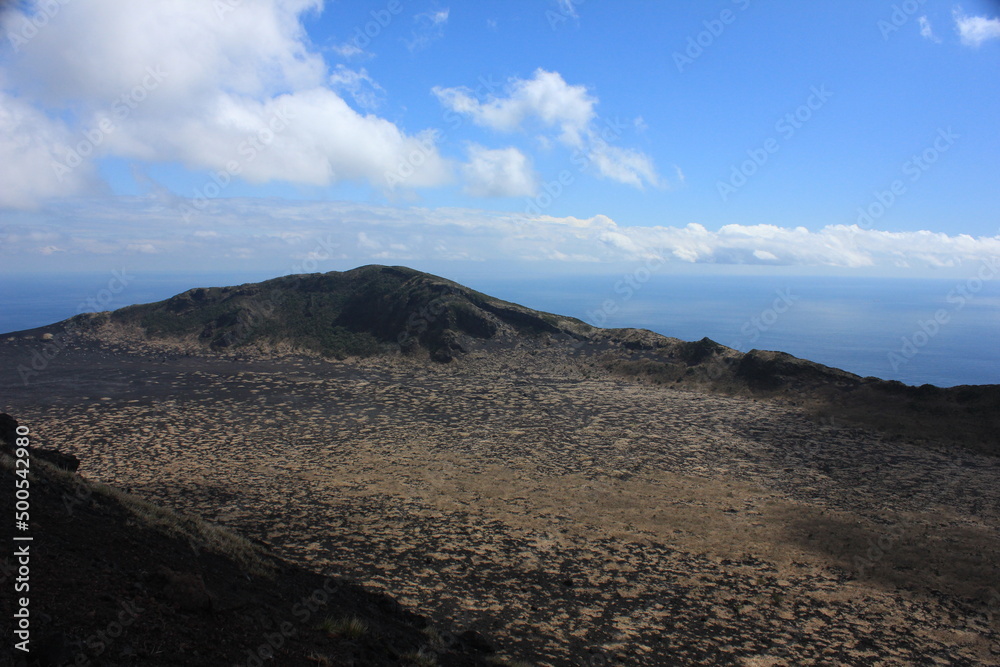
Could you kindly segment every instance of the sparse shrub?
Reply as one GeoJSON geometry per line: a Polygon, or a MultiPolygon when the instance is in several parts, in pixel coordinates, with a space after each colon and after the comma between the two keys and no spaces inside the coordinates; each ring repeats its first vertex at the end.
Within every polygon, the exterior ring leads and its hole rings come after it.
{"type": "Polygon", "coordinates": [[[369,630],[369,626],[368,622],[361,618],[356,616],[347,616],[338,618],[327,617],[320,623],[319,629],[325,632],[332,637],[348,639],[358,639],[366,635],[369,630]]]}
{"type": "Polygon", "coordinates": [[[407,665],[414,665],[418,667],[434,667],[438,664],[436,654],[427,650],[426,647],[422,647],[417,651],[413,651],[401,656],[402,664],[407,665]]]}

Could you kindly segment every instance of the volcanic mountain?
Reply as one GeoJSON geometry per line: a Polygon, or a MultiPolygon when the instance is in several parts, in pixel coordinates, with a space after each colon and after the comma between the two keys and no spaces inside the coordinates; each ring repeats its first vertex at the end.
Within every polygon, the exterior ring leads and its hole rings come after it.
{"type": "Polygon", "coordinates": [[[447,363],[512,349],[534,349],[539,363],[566,360],[594,365],[620,376],[712,392],[802,403],[819,417],[836,414],[838,418],[882,429],[893,434],[952,443],[980,452],[1000,455],[1000,385],[941,388],[930,385],[915,387],[871,377],[865,378],[777,351],[751,350],[745,354],[705,338],[691,343],[640,329],[601,329],[570,317],[537,311],[484,294],[443,278],[404,267],[370,265],[343,272],[286,276],[259,283],[225,287],[194,288],[164,301],[127,307],[111,312],[83,314],[33,333],[66,333],[154,349],[245,358],[293,354],[317,355],[336,359],[396,355],[447,363]]]}

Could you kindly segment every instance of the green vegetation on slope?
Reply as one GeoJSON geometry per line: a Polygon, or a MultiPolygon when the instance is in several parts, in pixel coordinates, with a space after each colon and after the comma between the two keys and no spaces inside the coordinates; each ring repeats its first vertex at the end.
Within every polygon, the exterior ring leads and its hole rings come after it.
{"type": "Polygon", "coordinates": [[[283,345],[332,357],[369,356],[383,351],[425,349],[438,359],[446,362],[461,345],[457,340],[462,336],[489,339],[504,331],[519,335],[536,335],[542,333],[577,333],[591,328],[577,320],[535,311],[496,299],[441,278],[403,267],[365,266],[350,271],[291,276],[233,287],[196,288],[157,303],[132,306],[111,313],[111,322],[139,327],[148,338],[191,338],[211,349],[235,349],[255,343],[270,347],[283,345]]]}

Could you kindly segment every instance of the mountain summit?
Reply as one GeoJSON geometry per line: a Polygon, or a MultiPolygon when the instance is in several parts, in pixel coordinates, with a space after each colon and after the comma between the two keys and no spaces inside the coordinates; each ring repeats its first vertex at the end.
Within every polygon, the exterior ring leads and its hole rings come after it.
{"type": "Polygon", "coordinates": [[[546,333],[572,337],[586,336],[593,328],[578,320],[539,312],[482,294],[452,281],[408,268],[371,265],[343,272],[287,276],[258,283],[229,287],[195,288],[158,303],[126,307],[109,314],[75,318],[89,328],[106,324],[136,332],[148,339],[185,341],[197,347],[221,351],[252,347],[259,350],[311,352],[330,357],[364,356],[397,351],[412,354],[424,349],[437,361],[448,361],[465,350],[461,341],[471,339],[503,341],[546,333]]]}

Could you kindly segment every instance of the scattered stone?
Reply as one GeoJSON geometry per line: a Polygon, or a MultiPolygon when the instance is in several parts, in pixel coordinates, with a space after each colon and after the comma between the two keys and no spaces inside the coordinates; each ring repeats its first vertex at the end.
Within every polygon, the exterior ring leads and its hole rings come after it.
{"type": "Polygon", "coordinates": [[[176,572],[165,566],[161,566],[156,572],[163,582],[163,588],[162,592],[165,599],[174,604],[176,608],[182,611],[205,612],[211,612],[214,607],[213,595],[208,591],[201,575],[176,572]]]}
{"type": "Polygon", "coordinates": [[[475,651],[490,654],[495,653],[496,649],[482,634],[472,630],[466,630],[458,635],[458,638],[461,643],[475,651]]]}

